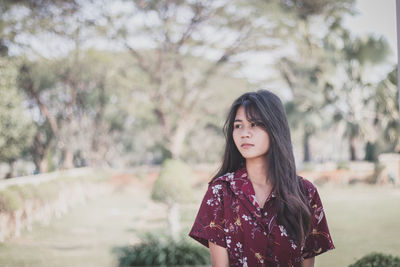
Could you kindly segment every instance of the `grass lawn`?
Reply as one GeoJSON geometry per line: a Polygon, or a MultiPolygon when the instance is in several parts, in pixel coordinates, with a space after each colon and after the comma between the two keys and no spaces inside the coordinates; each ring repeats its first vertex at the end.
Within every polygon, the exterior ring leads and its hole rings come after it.
{"type": "Polygon", "coordinates": [[[319,191],[325,210],[330,230],[336,249],[327,252],[317,257],[316,258],[316,266],[347,266],[366,254],[375,251],[400,256],[400,188],[358,185],[347,187],[318,187],[319,191]]]}
{"type": "MultiPolygon", "coordinates": [[[[149,187],[132,185],[127,189],[103,196],[76,207],[67,214],[59,218],[54,218],[48,226],[35,224],[32,232],[24,231],[21,237],[13,239],[0,246],[0,266],[10,266],[14,267],[25,266],[73,267],[87,266],[106,267],[117,266],[116,255],[112,252],[112,248],[138,242],[138,234],[151,229],[158,230],[165,227],[165,207],[149,201],[149,187]]],[[[359,185],[348,187],[322,186],[318,188],[326,213],[329,226],[336,249],[325,253],[316,258],[316,267],[330,266],[335,267],[347,266],[369,252],[376,251],[400,256],[400,188],[378,187],[359,185]]],[[[200,199],[197,204],[183,207],[183,225],[186,232],[190,228],[196,214],[200,199]]],[[[202,199],[205,187],[197,191],[198,197],[202,199]]]]}
{"type": "Polygon", "coordinates": [[[24,231],[21,237],[13,239],[0,246],[0,266],[4,267],[8,266],[16,267],[23,266],[30,267],[41,266],[58,267],[117,266],[116,255],[112,254],[112,249],[117,246],[124,246],[135,239],[136,234],[132,226],[138,221],[142,211],[148,204],[140,191],[134,192],[117,191],[112,194],[101,197],[76,207],[66,214],[59,218],[53,218],[48,226],[35,224],[31,232],[24,231]]]}

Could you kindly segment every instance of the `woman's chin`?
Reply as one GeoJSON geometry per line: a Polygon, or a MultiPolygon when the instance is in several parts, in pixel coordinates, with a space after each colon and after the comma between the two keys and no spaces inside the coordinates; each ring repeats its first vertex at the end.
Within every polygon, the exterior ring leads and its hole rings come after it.
{"type": "Polygon", "coordinates": [[[262,155],[253,154],[249,153],[247,154],[243,153],[242,155],[246,160],[250,160],[255,159],[261,156],[262,155]]]}

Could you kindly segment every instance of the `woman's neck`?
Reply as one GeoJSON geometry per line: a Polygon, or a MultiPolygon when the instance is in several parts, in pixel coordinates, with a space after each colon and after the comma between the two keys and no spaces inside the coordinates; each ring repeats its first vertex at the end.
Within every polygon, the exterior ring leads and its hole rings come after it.
{"type": "Polygon", "coordinates": [[[268,167],[266,162],[265,159],[261,158],[256,158],[258,159],[246,159],[246,167],[248,175],[248,177],[252,183],[261,186],[265,186],[269,184],[270,184],[270,182],[267,176],[268,171],[268,167]]]}

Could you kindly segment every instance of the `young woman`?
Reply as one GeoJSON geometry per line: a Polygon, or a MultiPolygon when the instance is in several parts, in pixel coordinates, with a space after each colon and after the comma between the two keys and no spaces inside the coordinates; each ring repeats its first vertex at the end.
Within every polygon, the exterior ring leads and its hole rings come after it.
{"type": "Polygon", "coordinates": [[[226,142],[225,152],[221,168],[210,182],[189,236],[209,247],[212,267],[241,266],[255,267],[260,266],[314,266],[314,256],[335,248],[330,235],[322,204],[316,187],[309,181],[297,175],[293,153],[290,132],[283,105],[277,96],[266,90],[246,93],[238,98],[232,105],[224,127],[226,142]]]}

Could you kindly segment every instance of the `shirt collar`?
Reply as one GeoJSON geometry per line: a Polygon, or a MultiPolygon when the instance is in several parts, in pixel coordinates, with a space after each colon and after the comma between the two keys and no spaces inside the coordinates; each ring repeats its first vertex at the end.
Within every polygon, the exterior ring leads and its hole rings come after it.
{"type": "MultiPolygon", "coordinates": [[[[228,173],[215,179],[217,180],[221,180],[229,182],[231,190],[238,196],[242,194],[246,196],[249,201],[258,209],[260,208],[256,200],[254,188],[251,182],[248,178],[247,170],[245,164],[240,167],[234,172],[228,173]]],[[[276,198],[276,190],[274,186],[271,193],[266,201],[267,202],[272,198],[276,198]]]]}

